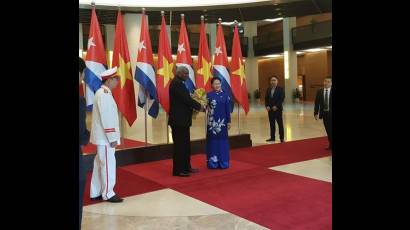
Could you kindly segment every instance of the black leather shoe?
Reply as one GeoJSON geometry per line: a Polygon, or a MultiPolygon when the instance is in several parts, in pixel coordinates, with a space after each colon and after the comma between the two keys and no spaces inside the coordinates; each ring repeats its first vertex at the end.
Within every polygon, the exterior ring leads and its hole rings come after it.
{"type": "Polygon", "coordinates": [[[116,195],[114,195],[114,196],[107,200],[106,199],[107,202],[118,203],[123,202],[123,199],[116,195]]]}
{"type": "Polygon", "coordinates": [[[198,173],[199,171],[200,170],[196,168],[192,168],[188,171],[191,173],[198,173]]]}
{"type": "Polygon", "coordinates": [[[280,142],[283,143],[285,142],[284,139],[281,139],[280,142]]]}
{"type": "Polygon", "coordinates": [[[275,140],[271,138],[266,140],[268,142],[274,142],[275,140]]]}
{"type": "Polygon", "coordinates": [[[185,177],[189,177],[191,175],[188,173],[182,172],[180,173],[173,173],[173,176],[185,177]]]}
{"type": "Polygon", "coordinates": [[[97,197],[89,198],[93,201],[102,200],[102,195],[101,195],[97,197]]]}

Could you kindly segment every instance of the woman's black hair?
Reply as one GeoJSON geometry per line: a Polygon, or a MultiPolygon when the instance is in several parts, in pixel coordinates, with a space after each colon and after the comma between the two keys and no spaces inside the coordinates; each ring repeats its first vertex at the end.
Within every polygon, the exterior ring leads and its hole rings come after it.
{"type": "Polygon", "coordinates": [[[214,77],[211,79],[211,83],[212,85],[215,80],[219,80],[221,83],[221,79],[218,77],[214,77]]]}

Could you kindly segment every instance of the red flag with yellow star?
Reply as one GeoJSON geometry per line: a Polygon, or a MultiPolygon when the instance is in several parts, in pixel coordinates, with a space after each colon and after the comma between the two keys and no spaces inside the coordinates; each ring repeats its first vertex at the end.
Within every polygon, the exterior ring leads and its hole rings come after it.
{"type": "Polygon", "coordinates": [[[174,70],[175,72],[174,65],[170,45],[167,33],[165,19],[163,14],[162,16],[162,20],[159,38],[158,55],[158,65],[156,78],[157,90],[158,94],[159,102],[164,110],[169,113],[170,106],[169,97],[169,86],[171,81],[174,77],[174,70]]]}
{"type": "Polygon", "coordinates": [[[212,73],[211,60],[209,52],[208,44],[205,30],[205,26],[203,16],[201,19],[200,36],[199,43],[198,58],[197,71],[197,75],[195,79],[197,88],[204,88],[206,92],[207,92],[211,91],[211,88],[210,81],[212,77],[212,73]]]}
{"type": "Polygon", "coordinates": [[[114,47],[112,63],[112,67],[117,67],[117,73],[120,77],[120,81],[117,87],[113,91],[113,96],[117,104],[119,110],[126,119],[130,127],[133,124],[137,117],[135,96],[134,89],[131,67],[131,65],[128,46],[125,32],[121,13],[122,12],[118,11],[115,35],[114,47]]]}
{"type": "Polygon", "coordinates": [[[241,105],[247,115],[249,109],[248,94],[246,81],[245,76],[245,71],[241,49],[238,31],[237,25],[235,25],[232,49],[231,70],[231,86],[233,94],[238,103],[241,105]]]}

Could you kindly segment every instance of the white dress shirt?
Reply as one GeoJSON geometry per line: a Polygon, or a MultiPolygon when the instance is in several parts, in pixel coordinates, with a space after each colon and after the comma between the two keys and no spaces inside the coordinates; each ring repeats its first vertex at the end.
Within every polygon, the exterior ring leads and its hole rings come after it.
{"type": "Polygon", "coordinates": [[[328,94],[328,99],[327,103],[330,108],[330,97],[331,87],[329,88],[324,88],[323,95],[324,100],[326,95],[326,89],[328,92],[327,91],[328,94]]]}

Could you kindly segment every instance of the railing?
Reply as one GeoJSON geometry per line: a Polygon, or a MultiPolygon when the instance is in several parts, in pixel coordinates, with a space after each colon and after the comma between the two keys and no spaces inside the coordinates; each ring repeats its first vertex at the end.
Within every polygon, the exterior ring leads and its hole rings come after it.
{"type": "Polygon", "coordinates": [[[265,55],[268,54],[279,53],[283,52],[283,32],[281,31],[279,32],[273,33],[265,35],[259,36],[254,36],[253,39],[253,45],[255,56],[265,55]]]}
{"type": "Polygon", "coordinates": [[[303,26],[297,27],[292,29],[292,40],[295,49],[302,48],[309,48],[309,45],[313,47],[331,45],[332,37],[332,20],[327,20],[329,21],[325,21],[303,26]]]}

